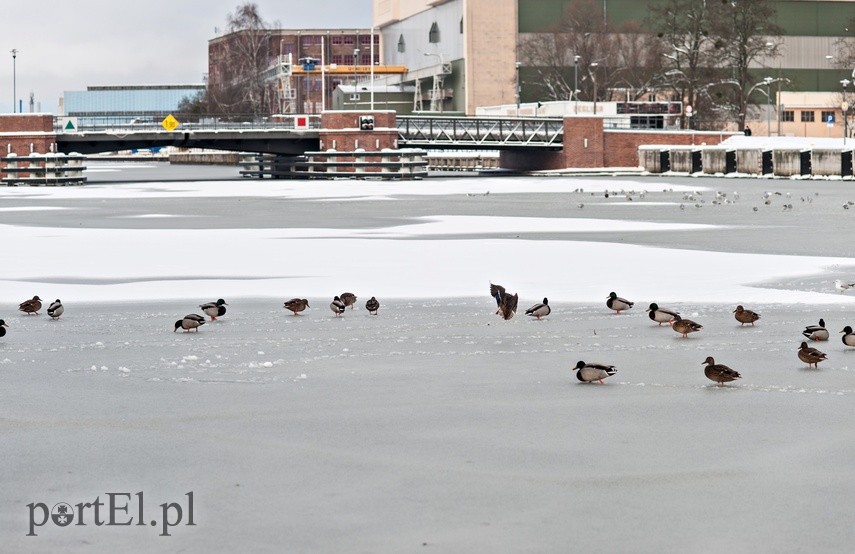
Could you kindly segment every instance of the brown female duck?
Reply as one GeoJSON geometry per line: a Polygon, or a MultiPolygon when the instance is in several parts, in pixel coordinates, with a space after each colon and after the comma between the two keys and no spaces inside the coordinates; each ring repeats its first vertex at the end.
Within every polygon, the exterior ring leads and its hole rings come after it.
{"type": "Polygon", "coordinates": [[[721,385],[741,378],[741,375],[736,371],[723,364],[716,364],[713,357],[708,356],[702,364],[705,364],[704,374],[709,379],[721,385]]]}
{"type": "Polygon", "coordinates": [[[812,347],[809,347],[806,342],[802,342],[799,350],[797,354],[800,360],[811,366],[818,368],[818,362],[828,359],[827,358],[826,354],[812,347]]]}
{"type": "Polygon", "coordinates": [[[747,323],[749,323],[753,326],[756,321],[760,319],[760,315],[755,312],[751,310],[745,309],[742,305],[738,305],[733,312],[736,320],[740,322],[741,326],[747,323]]]}
{"type": "Polygon", "coordinates": [[[688,333],[697,332],[703,329],[703,326],[691,320],[681,318],[678,314],[671,319],[670,323],[674,331],[682,334],[684,339],[688,337],[688,333]]]}

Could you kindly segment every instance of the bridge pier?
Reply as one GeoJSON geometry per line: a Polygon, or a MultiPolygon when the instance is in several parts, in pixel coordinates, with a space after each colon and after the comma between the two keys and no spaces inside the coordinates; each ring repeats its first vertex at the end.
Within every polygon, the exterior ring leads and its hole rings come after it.
{"type": "MultiPolygon", "coordinates": [[[[367,111],[324,111],[321,116],[321,127],[319,131],[320,151],[351,152],[361,150],[369,152],[379,152],[385,149],[398,150],[398,131],[396,121],[396,112],[391,110],[367,111]]],[[[380,171],[380,166],[376,168],[366,168],[366,171],[380,171]]],[[[339,161],[350,161],[347,157],[343,156],[339,161]]]]}

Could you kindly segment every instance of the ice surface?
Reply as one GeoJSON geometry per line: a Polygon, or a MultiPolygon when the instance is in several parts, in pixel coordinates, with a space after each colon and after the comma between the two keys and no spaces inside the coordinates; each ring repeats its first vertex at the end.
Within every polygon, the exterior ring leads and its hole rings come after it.
{"type": "Polygon", "coordinates": [[[0,340],[1,550],[13,552],[565,552],[843,552],[855,542],[851,497],[855,494],[855,349],[845,349],[837,331],[854,322],[852,297],[835,292],[832,281],[854,275],[850,212],[839,208],[850,194],[849,183],[726,182],[742,197],[735,204],[711,206],[719,180],[632,181],[628,180],[450,179],[420,183],[446,193],[410,195],[408,185],[341,182],[299,184],[300,196],[265,193],[298,185],[266,182],[168,183],[155,166],[151,184],[116,185],[51,189],[0,189],[0,207],[52,205],[66,210],[2,213],[0,315],[10,326],[0,340]],[[175,527],[172,537],[159,537],[153,527],[43,526],[38,537],[27,537],[27,503],[90,502],[111,492],[146,493],[146,520],[159,517],[159,506],[194,490],[196,527],[175,527]],[[499,319],[487,290],[490,279],[519,294],[522,309],[548,296],[553,310],[547,319],[499,319]],[[705,328],[686,339],[648,319],[644,309],[651,300],[690,316],[705,328]],[[823,317],[832,341],[815,344],[829,356],[816,370],[796,358],[802,329],[823,317]],[[228,314],[192,333],[173,332],[174,321],[216,297],[228,300],[228,314]],[[709,200],[701,209],[662,205],[613,209],[629,202],[593,190],[648,190],[653,202],[680,203],[685,193],[709,200]],[[62,300],[67,312],[57,321],[16,312],[17,303],[35,294],[62,300]],[[603,385],[578,383],[571,369],[578,360],[614,364],[619,371],[603,385]],[[720,388],[702,375],[706,355],[741,372],[743,379],[720,388]],[[358,294],[357,308],[336,319],[326,305],[345,289],[358,294]],[[756,326],[740,327],[731,313],[738,302],[762,315],[756,326]],[[617,316],[604,304],[611,289],[638,304],[617,316]],[[297,317],[282,308],[283,299],[308,297],[311,307],[297,317]],[[352,200],[314,202],[311,187],[352,200]],[[373,294],[383,304],[375,317],[363,307],[373,294]],[[797,208],[782,212],[787,191],[797,208]],[[771,207],[762,200],[773,185],[771,207]]]}

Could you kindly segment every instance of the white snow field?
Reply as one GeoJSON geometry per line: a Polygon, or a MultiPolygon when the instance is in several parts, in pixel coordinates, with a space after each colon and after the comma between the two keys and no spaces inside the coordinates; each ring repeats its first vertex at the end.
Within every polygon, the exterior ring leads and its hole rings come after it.
{"type": "Polygon", "coordinates": [[[451,177],[413,183],[241,181],[233,168],[200,169],[206,180],[195,181],[189,168],[102,163],[86,187],[0,188],[0,315],[9,327],[0,339],[0,544],[5,552],[848,552],[855,543],[855,408],[855,349],[840,342],[844,325],[855,325],[855,294],[838,294],[832,282],[855,277],[853,183],[779,180],[451,177]],[[829,356],[813,370],[796,357],[804,328],[822,318],[832,340],[813,344],[829,356]],[[172,332],[175,321],[218,297],[228,301],[227,314],[191,333],[172,332]],[[653,301],[705,326],[687,339],[647,318],[645,308],[653,301]],[[487,290],[491,281],[521,295],[516,318],[501,321],[487,290]],[[580,360],[613,364],[619,371],[602,384],[579,384],[572,368],[580,360]],[[17,304],[36,295],[66,305],[61,319],[18,312],[17,304]],[[740,372],[743,378],[721,387],[704,377],[702,362],[708,355],[740,372]],[[357,305],[337,318],[328,307],[334,294],[356,292],[357,305]],[[739,326],[732,313],[737,303],[762,314],[755,326],[739,326]],[[604,304],[611,290],[637,304],[617,316],[604,304]],[[61,526],[46,516],[63,501],[72,508],[74,525],[61,526]],[[547,296],[553,312],[540,322],[522,313],[547,296]],[[291,297],[307,298],[311,306],[297,317],[281,307],[291,297]],[[363,304],[373,295],[382,303],[378,316],[370,316],[363,304]],[[103,503],[98,526],[93,511],[96,497],[103,503]],[[188,492],[193,492],[193,526],[189,522],[188,492]]]}

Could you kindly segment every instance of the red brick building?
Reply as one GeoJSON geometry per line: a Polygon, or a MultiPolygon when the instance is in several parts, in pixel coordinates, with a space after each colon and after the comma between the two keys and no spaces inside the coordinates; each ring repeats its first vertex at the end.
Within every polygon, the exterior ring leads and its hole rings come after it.
{"type": "MultiPolygon", "coordinates": [[[[256,65],[270,99],[270,113],[320,113],[323,105],[332,106],[332,91],[341,83],[353,85],[354,81],[365,79],[364,70],[358,72],[350,70],[380,64],[380,34],[371,35],[371,29],[311,29],[295,30],[277,29],[264,32],[253,44],[252,51],[257,58],[256,65]],[[316,71],[304,71],[302,61],[308,58],[317,60],[316,71]],[[323,87],[320,67],[322,62],[325,66],[323,87]],[[293,65],[291,72],[286,66],[289,59],[293,65]],[[326,92],[322,100],[322,90],[326,92]]],[[[210,40],[208,47],[208,92],[214,95],[228,85],[232,74],[231,52],[243,47],[249,33],[260,31],[239,31],[210,40]]]]}

